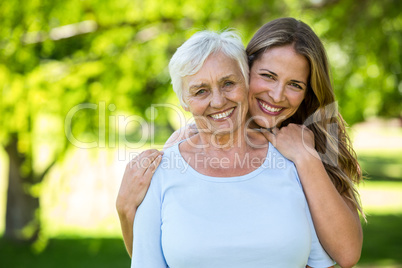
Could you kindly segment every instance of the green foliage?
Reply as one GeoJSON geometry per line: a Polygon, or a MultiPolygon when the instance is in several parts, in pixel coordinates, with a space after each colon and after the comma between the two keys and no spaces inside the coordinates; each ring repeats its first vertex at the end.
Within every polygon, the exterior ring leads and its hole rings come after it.
{"type": "MultiPolygon", "coordinates": [[[[220,30],[226,28],[236,28],[247,42],[259,27],[268,21],[278,17],[291,16],[301,19],[313,27],[324,42],[332,63],[334,83],[341,111],[347,122],[354,123],[374,115],[400,117],[402,109],[401,54],[402,1],[396,0],[287,0],[283,1],[265,0],[190,1],[182,0],[163,1],[159,0],[77,0],[61,1],[39,0],[26,1],[12,0],[0,0],[0,143],[4,148],[15,143],[21,158],[18,169],[27,182],[26,187],[28,192],[42,179],[48,169],[65,151],[71,144],[65,137],[74,137],[83,142],[100,147],[114,144],[114,139],[127,135],[127,140],[134,143],[141,139],[141,126],[136,122],[125,125],[118,125],[117,117],[135,115],[149,121],[148,115],[150,104],[165,103],[175,103],[167,69],[168,61],[178,46],[195,32],[204,29],[220,30]]],[[[171,112],[160,112],[156,122],[157,139],[162,142],[176,126],[171,112]]]]}
{"type": "MultiPolygon", "coordinates": [[[[78,1],[15,1],[2,1],[0,11],[0,86],[2,90],[0,106],[1,117],[0,122],[1,131],[0,141],[6,144],[10,133],[18,133],[20,140],[27,140],[20,147],[22,153],[27,153],[32,144],[28,142],[34,122],[49,114],[58,119],[60,127],[69,110],[76,105],[87,102],[97,104],[102,101],[117,107],[115,111],[106,110],[108,114],[136,114],[144,117],[146,109],[153,103],[164,103],[172,93],[166,66],[171,55],[182,42],[197,30],[208,28],[217,30],[230,27],[237,28],[246,42],[263,23],[280,16],[294,16],[307,22],[315,29],[326,45],[332,63],[335,87],[343,115],[348,122],[353,123],[373,115],[400,116],[402,99],[401,92],[401,52],[402,2],[397,0],[373,1],[334,0],[310,1],[247,1],[241,0],[219,1],[163,1],[159,0],[137,1],[99,1],[94,0],[78,1]]],[[[74,123],[73,133],[87,132],[97,136],[98,120],[96,111],[85,111],[74,123]]],[[[162,114],[158,124],[169,126],[169,117],[162,114]]],[[[57,135],[62,134],[59,128],[48,127],[45,131],[57,135]]]]}
{"type": "Polygon", "coordinates": [[[400,11],[402,7],[402,2],[396,0],[374,1],[344,1],[338,1],[317,13],[314,21],[323,26],[320,34],[326,45],[333,67],[334,83],[342,114],[349,123],[354,123],[373,116],[401,117],[402,105],[402,70],[401,66],[402,58],[401,50],[402,36],[402,15],[400,11]]]}

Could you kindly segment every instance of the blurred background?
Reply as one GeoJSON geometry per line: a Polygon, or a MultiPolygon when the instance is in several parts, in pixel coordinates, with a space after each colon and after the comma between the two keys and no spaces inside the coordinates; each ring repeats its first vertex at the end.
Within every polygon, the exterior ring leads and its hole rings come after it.
{"type": "Polygon", "coordinates": [[[115,200],[126,163],[139,152],[147,148],[160,148],[169,135],[185,121],[171,87],[167,67],[168,62],[177,47],[198,30],[233,28],[238,30],[246,44],[259,27],[270,20],[280,17],[291,16],[302,20],[311,26],[323,41],[330,59],[334,84],[340,111],[350,126],[349,130],[356,150],[367,179],[359,188],[368,219],[367,223],[362,222],[364,230],[364,247],[358,267],[402,267],[402,72],[401,68],[402,20],[402,0],[228,0],[224,1],[156,0],[70,0],[66,1],[34,0],[28,1],[0,0],[0,237],[0,267],[129,267],[130,260],[125,250],[115,209],[115,200]]]}

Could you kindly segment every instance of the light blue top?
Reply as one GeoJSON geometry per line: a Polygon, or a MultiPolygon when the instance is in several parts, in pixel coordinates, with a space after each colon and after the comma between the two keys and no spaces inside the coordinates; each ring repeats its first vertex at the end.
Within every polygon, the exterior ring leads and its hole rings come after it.
{"type": "Polygon", "coordinates": [[[270,144],[264,164],[259,168],[244,176],[232,177],[214,177],[203,175],[194,170],[181,156],[178,144],[165,151],[161,164],[156,170],[145,198],[136,213],[134,224],[134,237],[131,267],[142,268],[221,268],[304,267],[308,264],[313,267],[328,267],[335,264],[323,249],[316,235],[306,200],[294,164],[285,158],[270,144]]]}

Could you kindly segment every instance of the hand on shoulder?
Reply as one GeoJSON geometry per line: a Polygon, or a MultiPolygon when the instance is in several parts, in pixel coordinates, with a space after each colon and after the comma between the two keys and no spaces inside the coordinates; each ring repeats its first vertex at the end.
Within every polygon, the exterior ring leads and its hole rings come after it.
{"type": "Polygon", "coordinates": [[[317,157],[317,153],[315,149],[314,136],[313,132],[304,125],[292,124],[287,125],[287,126],[279,128],[274,128],[271,132],[267,130],[262,132],[266,139],[284,156],[290,160],[294,162],[301,159],[308,158],[312,156],[317,157]]]}
{"type": "Polygon", "coordinates": [[[116,202],[116,208],[119,214],[123,214],[128,216],[134,215],[136,210],[143,200],[150,184],[151,179],[162,158],[163,153],[155,149],[150,149],[145,151],[144,151],[127,164],[121,183],[116,202]]]}

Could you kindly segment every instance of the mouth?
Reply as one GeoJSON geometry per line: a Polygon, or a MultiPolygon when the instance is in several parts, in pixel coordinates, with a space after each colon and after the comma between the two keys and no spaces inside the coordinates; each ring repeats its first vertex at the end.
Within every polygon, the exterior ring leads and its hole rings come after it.
{"type": "Polygon", "coordinates": [[[259,105],[261,109],[264,112],[271,115],[279,115],[285,108],[277,106],[272,105],[259,99],[257,99],[259,105]]]}
{"type": "Polygon", "coordinates": [[[225,111],[216,113],[209,115],[212,119],[217,120],[224,120],[228,118],[232,115],[234,110],[235,110],[235,108],[231,108],[226,110],[225,111]]]}

